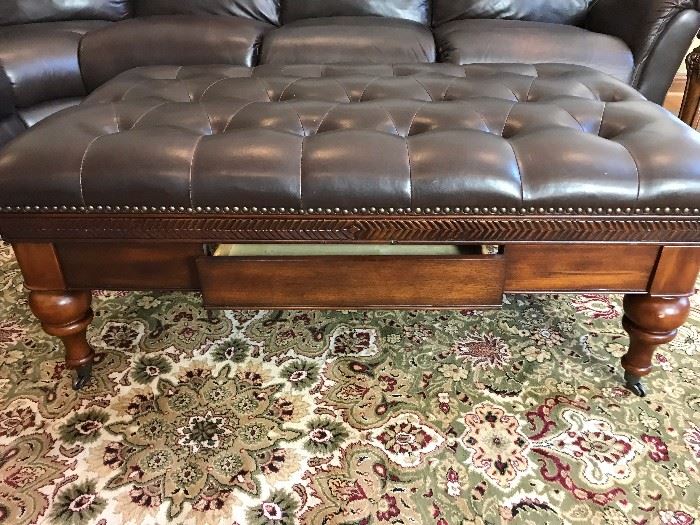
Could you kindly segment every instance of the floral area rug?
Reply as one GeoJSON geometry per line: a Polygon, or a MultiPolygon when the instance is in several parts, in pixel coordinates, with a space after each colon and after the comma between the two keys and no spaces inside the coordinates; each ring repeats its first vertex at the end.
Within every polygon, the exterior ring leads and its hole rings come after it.
{"type": "Polygon", "coordinates": [[[28,310],[19,271],[9,246],[0,244],[0,522],[11,524],[247,524],[251,525],[332,524],[652,524],[685,525],[700,521],[700,305],[696,297],[693,318],[674,342],[656,355],[657,371],[646,381],[650,395],[642,400],[623,389],[619,361],[628,339],[620,327],[620,300],[601,296],[509,296],[503,310],[490,312],[207,312],[193,294],[96,293],[94,324],[88,336],[98,355],[92,383],[80,393],[73,392],[57,340],[44,335],[28,310]]]}

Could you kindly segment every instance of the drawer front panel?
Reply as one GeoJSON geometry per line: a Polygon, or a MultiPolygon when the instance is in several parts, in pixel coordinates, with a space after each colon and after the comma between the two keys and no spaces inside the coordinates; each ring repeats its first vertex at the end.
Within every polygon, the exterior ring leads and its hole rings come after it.
{"type": "Polygon", "coordinates": [[[284,258],[202,257],[197,262],[202,290],[206,306],[216,308],[286,309],[291,308],[348,309],[359,308],[443,308],[488,307],[501,306],[505,275],[504,261],[502,256],[408,257],[376,257],[304,257],[284,258]]]}
{"type": "Polygon", "coordinates": [[[648,245],[581,245],[569,244],[527,245],[507,245],[505,252],[507,263],[506,288],[508,293],[585,292],[595,291],[610,292],[643,292],[647,290],[659,253],[659,247],[648,245]]]}
{"type": "Polygon", "coordinates": [[[61,264],[69,288],[82,289],[133,290],[197,290],[199,286],[195,264],[195,260],[203,254],[203,245],[195,243],[160,244],[138,243],[121,243],[104,242],[95,244],[81,243],[64,243],[56,245],[61,264]]]}

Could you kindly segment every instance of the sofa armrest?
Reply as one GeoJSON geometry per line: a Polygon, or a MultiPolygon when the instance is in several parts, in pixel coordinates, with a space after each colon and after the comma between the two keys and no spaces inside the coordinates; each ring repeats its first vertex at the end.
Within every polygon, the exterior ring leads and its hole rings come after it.
{"type": "Polygon", "coordinates": [[[13,90],[12,85],[1,63],[0,66],[0,148],[8,142],[21,133],[26,127],[22,120],[20,119],[16,110],[13,90]]]}
{"type": "Polygon", "coordinates": [[[635,59],[635,69],[631,83],[650,99],[661,103],[695,35],[700,27],[700,14],[697,10],[697,0],[595,0],[591,6],[586,23],[587,28],[593,31],[618,37],[626,43],[632,51],[635,59]]]}
{"type": "Polygon", "coordinates": [[[0,119],[3,119],[16,113],[14,95],[11,82],[6,73],[4,67],[0,63],[0,119]]]}

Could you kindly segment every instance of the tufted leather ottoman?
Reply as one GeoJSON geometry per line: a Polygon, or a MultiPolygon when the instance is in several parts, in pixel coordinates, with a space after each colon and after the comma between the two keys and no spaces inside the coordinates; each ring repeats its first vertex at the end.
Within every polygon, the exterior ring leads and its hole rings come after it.
{"type": "Polygon", "coordinates": [[[654,347],[671,340],[687,316],[700,259],[700,139],[694,131],[620,81],[587,68],[558,65],[480,65],[414,64],[365,66],[160,66],[130,70],[93,92],[81,106],[47,120],[0,152],[0,233],[13,243],[29,289],[31,306],[49,333],[64,338],[70,366],[79,369],[78,387],[87,379],[94,354],[85,339],[92,289],[164,289],[201,290],[208,307],[267,308],[381,308],[498,306],[504,292],[627,292],[625,326],[631,337],[631,349],[623,361],[629,386],[643,394],[638,378],[650,372],[654,347]],[[214,257],[215,246],[222,243],[355,245],[356,255],[255,255],[214,257]],[[361,248],[377,244],[416,246],[416,254],[366,255],[361,248]],[[455,246],[454,254],[425,255],[425,245],[455,246]],[[483,256],[478,245],[498,245],[483,256]]]}

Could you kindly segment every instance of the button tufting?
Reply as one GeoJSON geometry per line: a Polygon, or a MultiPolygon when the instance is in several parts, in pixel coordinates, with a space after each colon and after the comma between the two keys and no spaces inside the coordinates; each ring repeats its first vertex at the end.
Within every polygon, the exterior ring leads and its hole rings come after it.
{"type": "Polygon", "coordinates": [[[169,67],[159,74],[155,68],[137,68],[95,90],[80,107],[33,130],[0,155],[0,205],[3,212],[39,213],[52,210],[91,213],[200,213],[345,215],[542,214],[553,215],[696,214],[700,182],[689,175],[700,162],[699,140],[676,120],[666,118],[627,85],[589,69],[553,65],[445,64],[410,64],[363,69],[357,66],[169,67]],[[48,158],[34,141],[53,142],[68,129],[74,130],[70,147],[61,155],[48,158]],[[208,73],[209,88],[193,89],[184,101],[182,86],[208,73]],[[663,188],[682,187],[684,181],[692,184],[687,191],[668,196],[663,188]],[[100,129],[113,129],[115,117],[125,128],[102,138],[100,129]],[[51,166],[72,176],[59,177],[37,166],[51,166]],[[663,155],[682,147],[687,156],[663,155]],[[5,181],[11,181],[12,191],[2,191],[5,181]],[[124,204],[113,207],[105,204],[116,200],[124,204]],[[573,84],[585,87],[571,92],[573,84]]]}

